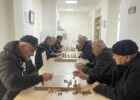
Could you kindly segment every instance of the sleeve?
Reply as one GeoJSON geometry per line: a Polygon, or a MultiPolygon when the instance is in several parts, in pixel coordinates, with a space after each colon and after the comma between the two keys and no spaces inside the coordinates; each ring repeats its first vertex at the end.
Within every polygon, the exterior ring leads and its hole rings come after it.
{"type": "Polygon", "coordinates": [[[94,90],[94,91],[103,95],[107,97],[112,99],[113,100],[135,100],[139,99],[138,92],[140,89],[139,85],[140,83],[140,70],[138,69],[133,69],[135,70],[131,70],[128,74],[127,72],[128,75],[126,79],[122,82],[122,84],[117,85],[119,86],[113,87],[101,84],[97,86],[94,90]]]}
{"type": "Polygon", "coordinates": [[[17,65],[15,64],[17,63],[11,60],[6,60],[2,63],[4,64],[1,64],[0,73],[0,77],[2,82],[7,89],[11,91],[18,91],[28,88],[37,84],[43,80],[42,77],[41,75],[40,77],[36,71],[26,75],[22,76],[21,72],[16,68],[17,65]]]}
{"type": "Polygon", "coordinates": [[[35,65],[38,70],[42,67],[43,63],[42,58],[42,53],[44,50],[43,49],[38,47],[37,52],[36,50],[35,61],[35,65]]]}
{"type": "Polygon", "coordinates": [[[95,64],[91,63],[86,63],[86,67],[93,68],[94,68],[95,64]]]}
{"type": "Polygon", "coordinates": [[[98,74],[106,73],[107,72],[111,70],[113,65],[115,65],[115,64],[111,57],[107,54],[104,54],[98,58],[98,61],[97,61],[93,71],[93,73],[98,74]]]}
{"type": "Polygon", "coordinates": [[[57,55],[48,51],[46,51],[46,53],[47,59],[55,57],[57,57],[57,55]]]}
{"type": "Polygon", "coordinates": [[[88,84],[92,84],[97,81],[101,83],[108,84],[112,83],[111,82],[111,77],[112,79],[111,75],[111,71],[110,73],[102,74],[96,74],[90,75],[88,80],[87,81],[88,84]]]}
{"type": "Polygon", "coordinates": [[[94,56],[92,52],[92,45],[90,44],[88,44],[84,49],[82,58],[90,60],[91,63],[94,59],[94,56]]]}

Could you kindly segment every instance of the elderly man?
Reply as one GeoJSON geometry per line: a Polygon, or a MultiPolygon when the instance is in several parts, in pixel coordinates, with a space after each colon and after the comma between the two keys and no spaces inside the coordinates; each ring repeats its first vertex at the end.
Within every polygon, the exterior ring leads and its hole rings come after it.
{"type": "Polygon", "coordinates": [[[138,51],[138,47],[136,43],[131,40],[122,40],[113,45],[112,49],[114,54],[113,55],[113,59],[115,60],[116,64],[116,65],[112,71],[111,73],[106,74],[96,75],[90,76],[78,71],[75,71],[74,74],[75,75],[87,80],[94,81],[98,81],[91,85],[91,87],[94,91],[103,95],[111,99],[112,100],[139,100],[140,96],[140,59],[140,54],[138,51]],[[105,85],[106,83],[110,83],[110,85],[105,85]],[[106,80],[106,81],[103,80],[107,79],[106,80]],[[105,84],[100,84],[103,83],[105,84]]]}
{"type": "Polygon", "coordinates": [[[55,53],[55,52],[52,47],[52,46],[54,42],[53,43],[53,38],[49,36],[47,36],[44,42],[43,42],[38,46],[37,51],[35,57],[35,64],[38,70],[39,69],[41,68],[43,64],[42,57],[42,52],[44,52],[45,50],[46,54],[47,59],[55,57],[60,56],[60,53],[55,53]]]}
{"type": "MultiPolygon", "coordinates": [[[[76,45],[77,52],[78,51],[82,51],[82,49],[79,43],[76,45]]],[[[79,33],[77,43],[79,41],[82,35],[80,34],[79,33]]]]}
{"type": "Polygon", "coordinates": [[[53,43],[52,42],[52,47],[51,47],[55,54],[56,53],[61,53],[60,49],[57,48],[56,45],[57,42],[55,37],[52,37],[53,43]]]}
{"type": "Polygon", "coordinates": [[[58,35],[56,38],[56,43],[54,45],[55,49],[60,52],[62,52],[62,47],[63,47],[61,43],[63,39],[63,36],[62,35],[58,35]]]}
{"type": "Polygon", "coordinates": [[[81,70],[85,73],[89,75],[96,74],[94,73],[98,74],[107,73],[111,70],[113,65],[115,65],[115,63],[112,57],[112,50],[107,48],[105,44],[102,40],[97,40],[93,42],[92,47],[92,51],[96,57],[95,59],[96,63],[95,65],[91,63],[87,63],[86,65],[84,64],[80,64],[76,65],[77,69],[81,70]]]}
{"type": "Polygon", "coordinates": [[[80,56],[85,59],[86,59],[90,60],[88,61],[94,63],[95,57],[93,53],[92,52],[92,42],[87,40],[87,37],[85,36],[81,36],[80,35],[79,40],[77,40],[79,44],[82,49],[82,54],[80,56]]]}
{"type": "Polygon", "coordinates": [[[22,90],[28,88],[37,84],[41,82],[51,80],[52,76],[52,74],[50,73],[45,73],[41,75],[39,75],[35,67],[32,63],[30,59],[30,57],[34,55],[34,51],[35,51],[38,44],[38,40],[35,37],[28,35],[21,37],[20,41],[14,41],[7,43],[3,50],[0,54],[0,100],[13,100],[18,93],[22,90]]]}

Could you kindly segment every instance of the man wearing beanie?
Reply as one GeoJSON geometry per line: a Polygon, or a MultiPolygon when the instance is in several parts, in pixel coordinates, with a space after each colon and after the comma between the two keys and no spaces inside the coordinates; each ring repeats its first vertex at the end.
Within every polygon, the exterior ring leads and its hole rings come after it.
{"type": "Polygon", "coordinates": [[[13,100],[20,91],[35,85],[39,83],[39,82],[51,80],[52,76],[52,74],[50,73],[45,73],[41,75],[39,75],[34,65],[33,65],[31,60],[30,57],[34,55],[34,51],[35,51],[38,44],[38,39],[30,35],[26,35],[21,38],[20,41],[13,41],[8,43],[4,46],[3,50],[0,54],[0,100],[13,100]]]}
{"type": "Polygon", "coordinates": [[[139,100],[140,98],[140,54],[138,51],[138,47],[136,43],[131,40],[121,40],[113,45],[112,50],[114,54],[113,55],[113,59],[114,59],[116,63],[116,67],[115,65],[114,68],[111,73],[106,74],[96,75],[91,76],[81,73],[74,73],[74,75],[78,76],[83,79],[93,81],[97,81],[91,85],[90,89],[92,89],[96,92],[101,94],[111,99],[112,100],[139,100]],[[111,84],[109,85],[104,85],[106,84],[111,84]],[[107,81],[104,81],[105,80],[107,81]]]}

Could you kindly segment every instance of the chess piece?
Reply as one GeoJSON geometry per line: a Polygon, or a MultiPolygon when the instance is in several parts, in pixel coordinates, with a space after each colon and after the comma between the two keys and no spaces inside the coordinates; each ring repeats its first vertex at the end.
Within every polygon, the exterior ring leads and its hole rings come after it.
{"type": "Polygon", "coordinates": [[[62,92],[60,92],[56,95],[61,96],[62,94],[62,92]]]}
{"type": "Polygon", "coordinates": [[[64,53],[64,58],[66,58],[66,53],[64,53]]]}
{"type": "Polygon", "coordinates": [[[68,83],[68,87],[72,84],[72,80],[71,79],[68,83]]]}
{"type": "Polygon", "coordinates": [[[63,57],[66,55],[63,53],[62,56],[63,57]]]}
{"type": "Polygon", "coordinates": [[[75,79],[75,76],[73,74],[73,79],[75,79]]]}
{"type": "Polygon", "coordinates": [[[68,83],[68,81],[64,79],[64,83],[68,83]]]}
{"type": "Polygon", "coordinates": [[[75,80],[74,82],[75,86],[77,84],[77,80],[75,80]]]}
{"type": "Polygon", "coordinates": [[[77,95],[77,92],[75,91],[74,90],[73,95],[77,95]]]}
{"type": "Polygon", "coordinates": [[[44,85],[44,81],[42,81],[42,85],[44,85]]]}

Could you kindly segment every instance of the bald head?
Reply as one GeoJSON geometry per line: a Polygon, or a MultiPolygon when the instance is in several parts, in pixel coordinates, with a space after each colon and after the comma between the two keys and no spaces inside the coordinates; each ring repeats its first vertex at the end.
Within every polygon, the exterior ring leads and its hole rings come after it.
{"type": "Polygon", "coordinates": [[[93,43],[92,48],[92,52],[93,52],[95,56],[99,56],[103,50],[106,46],[103,40],[95,40],[93,43]]]}

